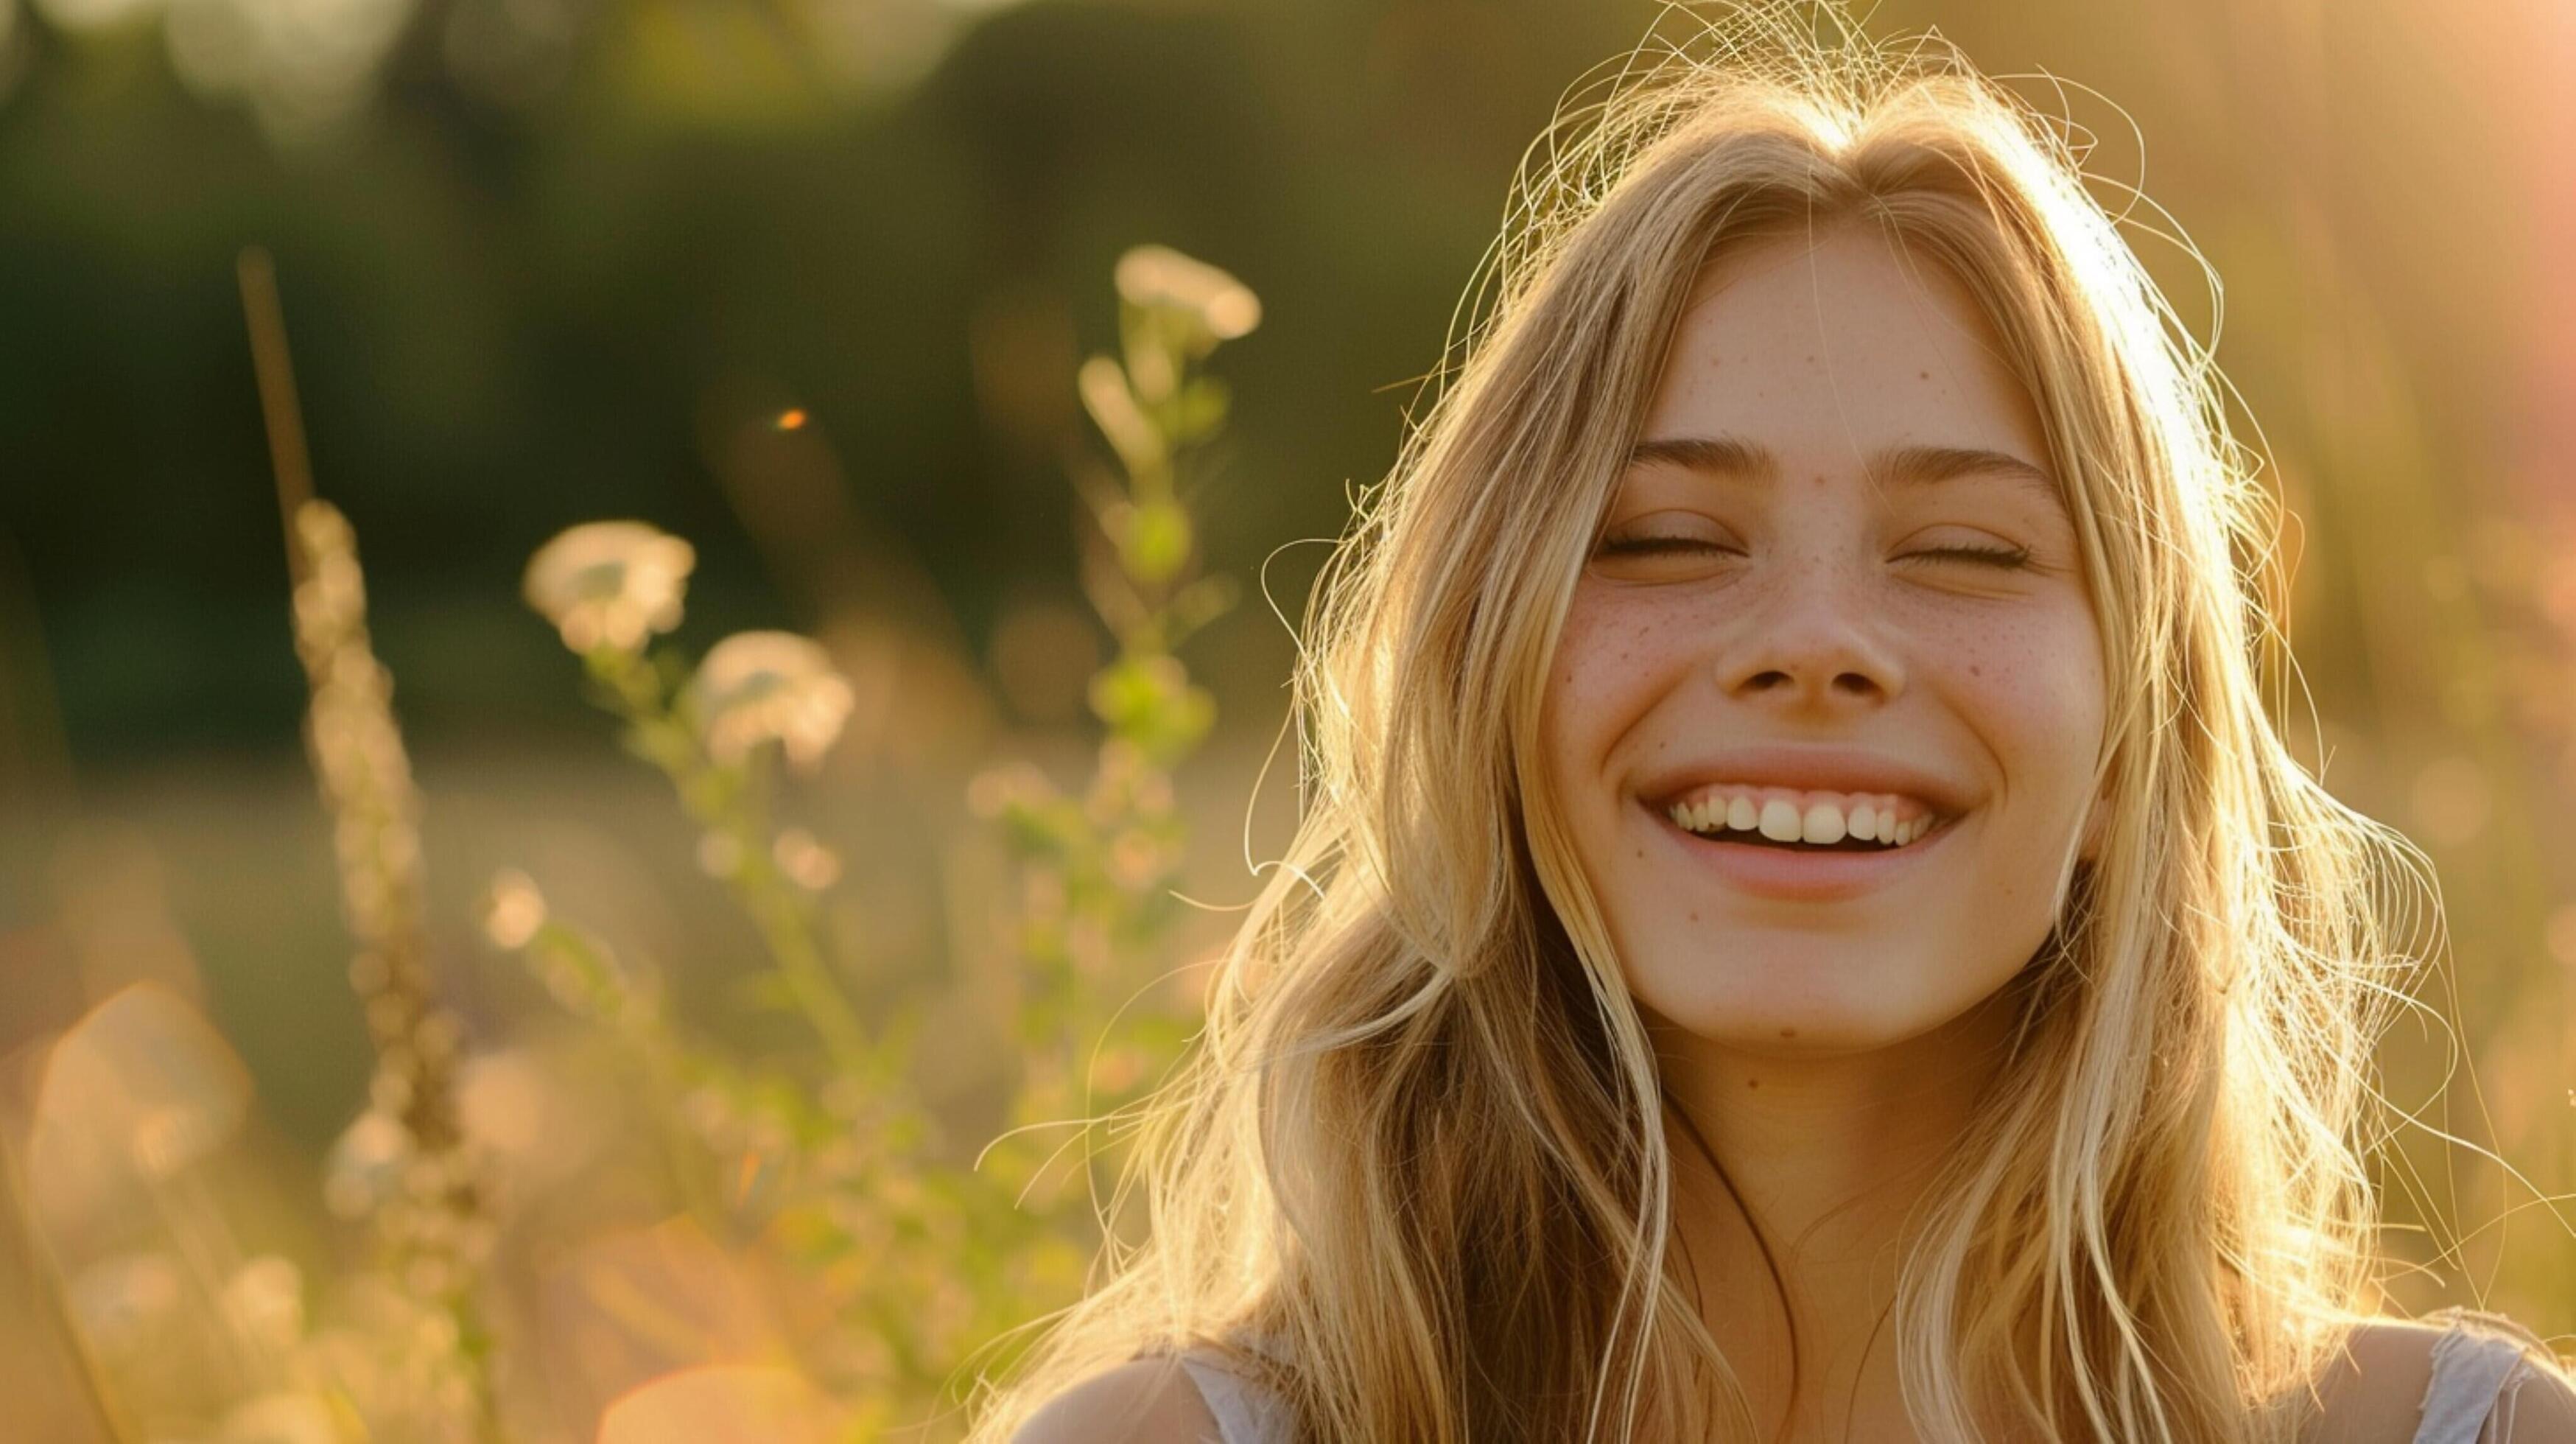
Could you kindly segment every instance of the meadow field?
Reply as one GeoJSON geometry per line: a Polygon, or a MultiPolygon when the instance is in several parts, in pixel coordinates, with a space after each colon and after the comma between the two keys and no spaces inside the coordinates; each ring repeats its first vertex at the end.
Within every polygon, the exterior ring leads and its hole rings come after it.
{"type": "MultiPolygon", "coordinates": [[[[0,1382],[18,1438],[211,1444],[389,1441],[941,1440],[1138,1217],[1115,1187],[1133,1105],[1187,1050],[1209,965],[1298,818],[1300,763],[1285,691],[1311,581],[1429,396],[1522,147],[1578,76],[1657,20],[1655,5],[855,0],[275,4],[260,0],[0,0],[0,726],[0,1382]]],[[[2408,1008],[2380,1051],[2391,1311],[2494,1307],[2565,1343],[2576,1322],[2576,876],[2557,824],[2576,793],[2576,285],[2551,260],[2576,244],[2565,157],[2576,28],[2539,0],[2431,7],[2191,0],[2155,10],[1987,0],[1881,6],[1877,25],[1936,24],[2083,133],[2106,196],[2131,196],[2138,248],[2236,384],[2241,430],[2294,515],[2278,725],[2338,796],[2415,838],[2430,865],[2408,1008]]]]}

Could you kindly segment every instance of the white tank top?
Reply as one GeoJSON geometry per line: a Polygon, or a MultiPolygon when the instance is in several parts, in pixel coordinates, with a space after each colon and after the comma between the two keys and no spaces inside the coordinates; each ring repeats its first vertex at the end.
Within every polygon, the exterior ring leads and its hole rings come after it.
{"type": "Polygon", "coordinates": [[[2414,1444],[2495,1444],[2512,1436],[2515,1392],[2525,1380],[2539,1376],[2551,1366],[2532,1356],[2535,1349],[2547,1355],[2546,1344],[2507,1316],[2462,1308],[2436,1310],[2418,1322],[2449,1324],[2449,1330],[2434,1344],[2432,1374],[2422,1401],[2414,1444]]]}
{"type": "Polygon", "coordinates": [[[1243,1374],[1229,1356],[1208,1347],[1185,1349],[1179,1357],[1216,1420],[1222,1444],[1298,1444],[1289,1414],[1270,1387],[1243,1374]]]}
{"type": "MultiPolygon", "coordinates": [[[[2531,1356],[2534,1346],[2546,1350],[2536,1337],[2506,1316],[2460,1308],[2436,1310],[2418,1322],[2449,1325],[2433,1348],[2431,1376],[2420,1406],[2420,1420],[2412,1444],[2494,1444],[2511,1437],[2514,1391],[2549,1367],[2531,1356]]],[[[1222,1444],[1299,1444],[1288,1411],[1266,1385],[1244,1374],[1228,1356],[1209,1347],[1187,1349],[1179,1356],[1218,1424],[1222,1444]]]]}

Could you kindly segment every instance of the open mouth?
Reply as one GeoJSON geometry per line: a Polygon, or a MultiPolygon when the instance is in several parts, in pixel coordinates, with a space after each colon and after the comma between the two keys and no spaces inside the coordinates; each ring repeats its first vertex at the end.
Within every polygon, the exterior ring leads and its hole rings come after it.
{"type": "Polygon", "coordinates": [[[1645,808],[1687,853],[1737,890],[1781,901],[1815,903],[1852,899],[1917,872],[1919,861],[1948,850],[1943,844],[1968,813],[1939,817],[1917,835],[1899,844],[1849,836],[1828,844],[1773,838],[1756,831],[1721,829],[1704,832],[1685,827],[1649,803],[1645,808]]]}
{"type": "Polygon", "coordinates": [[[1900,850],[1873,839],[1846,838],[1832,843],[1812,843],[1801,840],[1787,841],[1772,839],[1756,831],[1744,832],[1727,831],[1720,833],[1691,833],[1705,841],[1760,847],[1773,850],[1809,853],[1863,853],[1874,854],[1900,850]]]}
{"type": "MultiPolygon", "coordinates": [[[[1704,819],[1699,826],[1687,825],[1673,808],[1656,809],[1650,804],[1649,811],[1659,811],[1664,821],[1682,834],[1705,842],[1743,846],[1790,853],[1871,855],[1899,853],[1923,844],[1953,824],[1959,815],[1939,815],[1907,826],[1895,839],[1878,835],[1847,834],[1830,841],[1811,841],[1801,837],[1777,838],[1756,827],[1729,826],[1724,820],[1704,819]]],[[[1885,832],[1870,814],[1863,813],[1872,834],[1885,832]]]]}

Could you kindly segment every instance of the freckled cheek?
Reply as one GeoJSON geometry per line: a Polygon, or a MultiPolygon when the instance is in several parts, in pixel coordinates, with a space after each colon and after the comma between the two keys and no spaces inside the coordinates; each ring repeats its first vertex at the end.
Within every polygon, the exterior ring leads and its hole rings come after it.
{"type": "Polygon", "coordinates": [[[2001,754],[2006,767],[2029,778],[2060,772],[2088,774],[2103,731],[2103,674],[2098,644],[2089,631],[2078,634],[2037,629],[1989,636],[1955,654],[1947,669],[1964,690],[1963,702],[2001,754]]]}
{"type": "Polygon", "coordinates": [[[1594,771],[1605,761],[1607,749],[1689,669],[1689,630],[1653,609],[1579,597],[1561,632],[1551,671],[1548,703],[1550,748],[1561,764],[1594,771]]]}

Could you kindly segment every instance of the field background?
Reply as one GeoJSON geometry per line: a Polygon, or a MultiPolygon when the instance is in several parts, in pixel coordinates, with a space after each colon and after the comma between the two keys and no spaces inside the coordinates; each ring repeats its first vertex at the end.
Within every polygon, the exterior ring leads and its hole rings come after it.
{"type": "MultiPolygon", "coordinates": [[[[1218,722],[1173,778],[1191,841],[1162,959],[1204,957],[1295,815],[1290,776],[1253,786],[1284,716],[1292,621],[1356,490],[1384,474],[1525,146],[1578,75],[1636,41],[1655,9],[1629,0],[1028,0],[0,0],[0,1051],[28,1108],[46,1043],[130,983],[155,982],[198,1008],[238,1056],[258,1104],[235,1142],[243,1217],[289,1218],[326,1187],[326,1155],[366,1103],[372,1052],[348,971],[329,823],[305,764],[283,545],[234,271],[245,245],[274,254],[320,492],[352,520],[421,795],[429,955],[473,1055],[539,1046],[547,999],[476,921],[496,869],[522,867],[626,954],[655,960],[692,1028],[751,1059],[802,1047],[801,1033],[735,1001],[757,940],[700,870],[696,834],[580,695],[579,665],[517,595],[529,553],[574,522],[641,517],[695,544],[684,644],[769,627],[820,637],[855,691],[845,735],[788,808],[842,863],[827,908],[861,1002],[907,986],[939,995],[913,1086],[962,1135],[998,1130],[1021,1058],[987,976],[1010,965],[987,924],[1009,866],[965,801],[970,780],[1006,757],[1076,778],[1097,742],[1085,681],[1117,648],[1084,601],[1075,540],[1088,521],[1067,472],[1101,451],[1072,384],[1081,357],[1117,344],[1113,263],[1154,241],[1225,268],[1261,297],[1262,324],[1209,361],[1235,398],[1226,432],[1185,489],[1207,570],[1239,579],[1245,600],[1179,648],[1218,722]]],[[[2426,1267],[2396,1285],[2392,1308],[2482,1302],[2561,1339],[2576,1332],[2576,1244],[2555,1196],[2576,1187],[2576,869],[2560,836],[2576,787],[2576,45],[2576,12],[2551,0],[1886,1],[1874,31],[1940,30],[2091,136],[2105,196],[2142,184],[2131,236],[2198,335],[2215,319],[2200,259],[2225,282],[2220,352],[2297,517],[2291,627],[2337,795],[2409,832],[2437,864],[2453,949],[2383,1054],[2390,1098],[2425,1123],[2389,1159],[2396,1249],[2426,1267]]],[[[0,1379],[75,1431],[103,1430],[69,1317],[122,1296],[54,1309],[43,1240],[0,1265],[0,1379]]],[[[264,1224],[315,1280],[351,1249],[335,1225],[264,1224]]],[[[585,1439],[595,1416],[568,1408],[550,1427],[585,1439]]]]}

